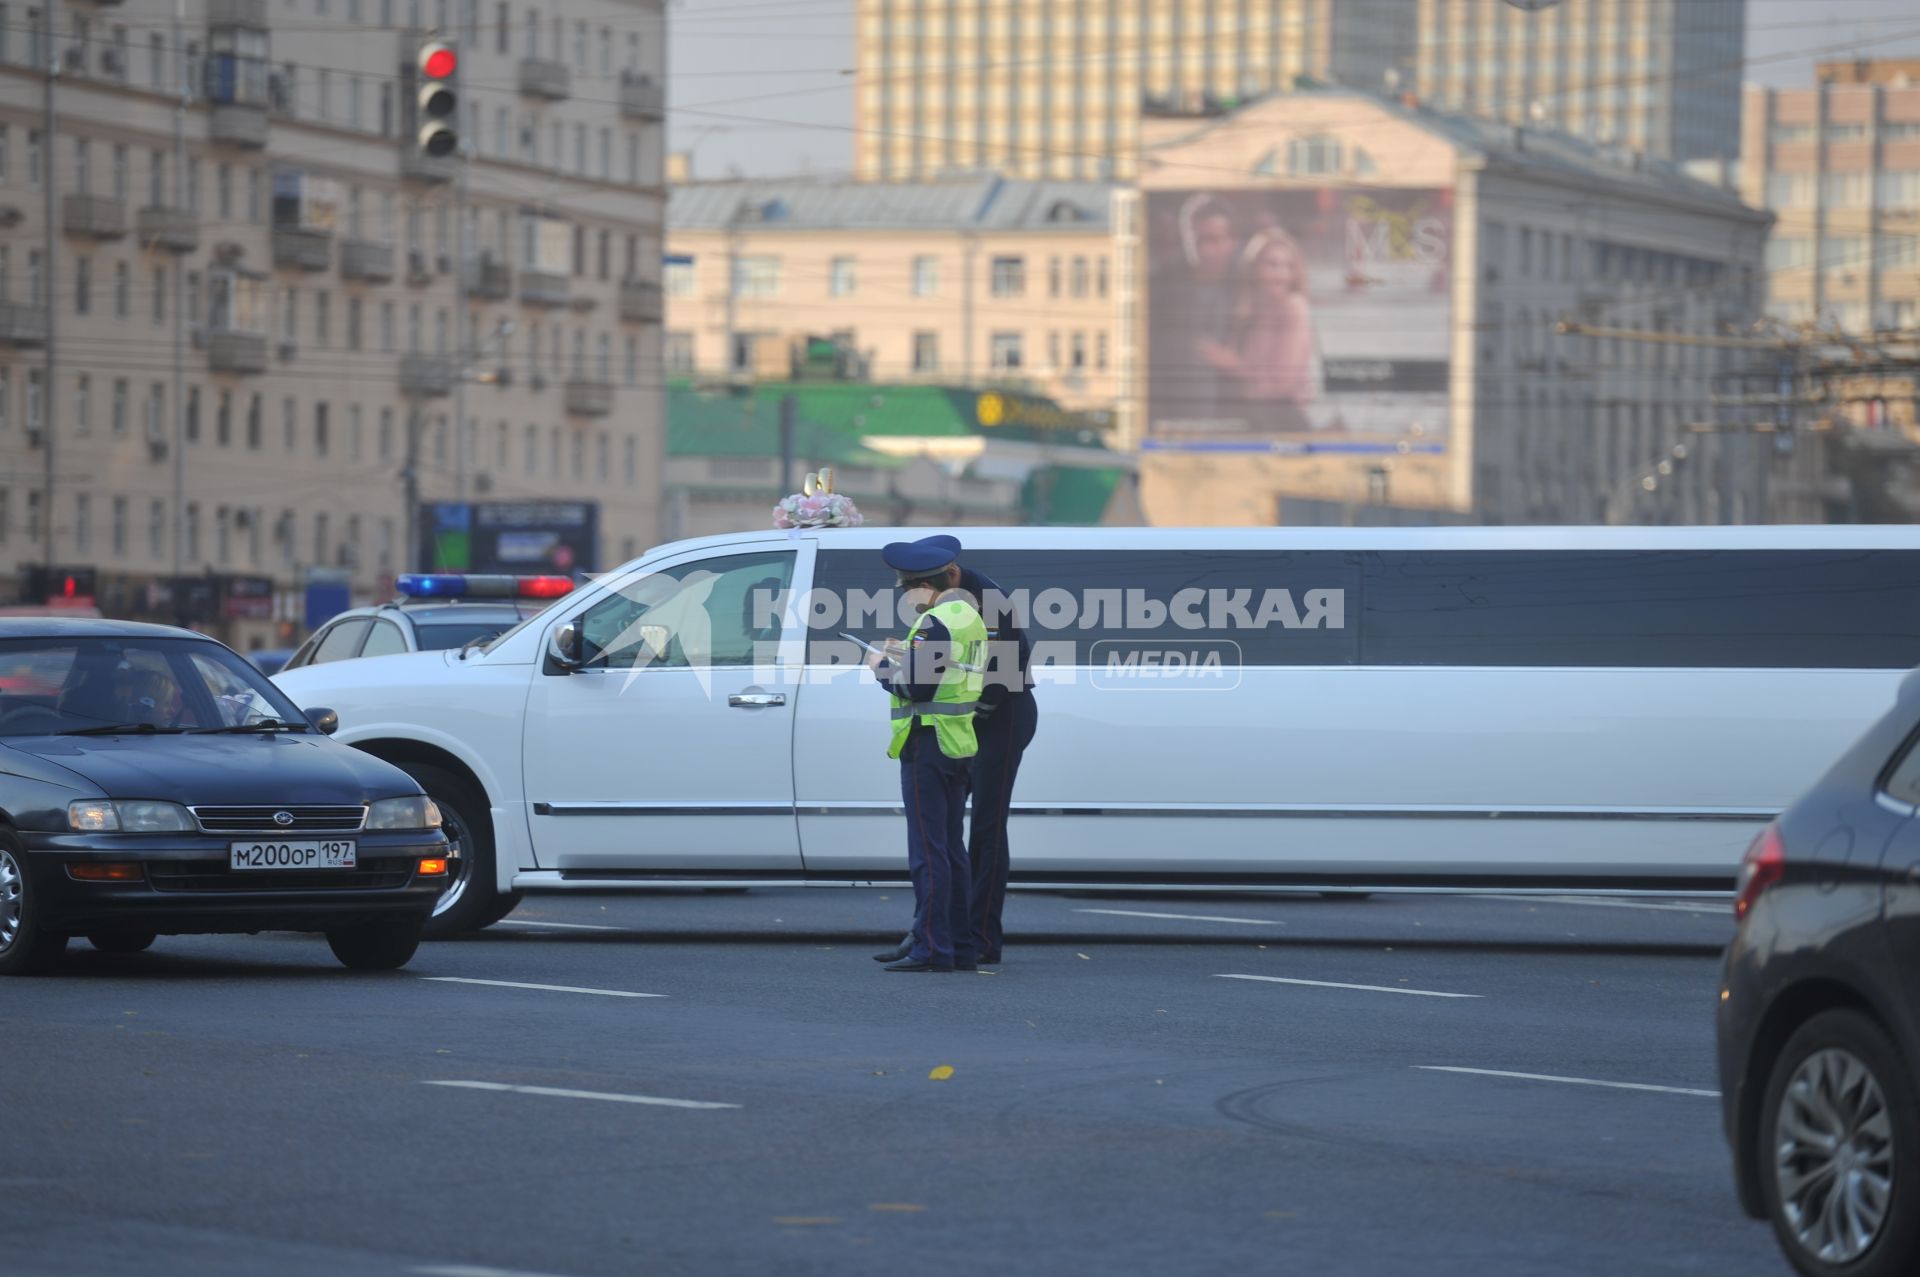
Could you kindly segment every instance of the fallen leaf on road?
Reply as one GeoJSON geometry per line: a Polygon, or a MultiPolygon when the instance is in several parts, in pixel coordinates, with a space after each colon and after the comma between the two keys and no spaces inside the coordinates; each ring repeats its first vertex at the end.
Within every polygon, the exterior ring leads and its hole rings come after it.
{"type": "Polygon", "coordinates": [[[1083,960],[1090,960],[1089,956],[1083,953],[1077,953],[1076,956],[1083,960]]]}
{"type": "Polygon", "coordinates": [[[955,1069],[951,1066],[943,1065],[930,1070],[929,1080],[942,1081],[950,1079],[954,1074],[955,1069]]]}

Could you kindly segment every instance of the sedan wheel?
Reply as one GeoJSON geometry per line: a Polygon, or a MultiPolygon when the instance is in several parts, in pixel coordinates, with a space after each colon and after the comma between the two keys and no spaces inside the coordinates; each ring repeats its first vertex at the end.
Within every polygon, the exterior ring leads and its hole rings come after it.
{"type": "Polygon", "coordinates": [[[1797,1031],[1778,1060],[1767,1093],[1762,1145],[1764,1191],[1778,1237],[1799,1271],[1819,1277],[1840,1273],[1868,1275],[1910,1273],[1920,1247],[1920,1222],[1914,1219],[1917,1191],[1915,1158],[1920,1131],[1912,1088],[1899,1069],[1897,1054],[1878,1027],[1858,1013],[1843,1011],[1821,1014],[1797,1031]]]}
{"type": "Polygon", "coordinates": [[[40,930],[24,853],[9,832],[0,831],[0,975],[43,974],[53,969],[68,940],[64,934],[50,934],[40,930]]]}

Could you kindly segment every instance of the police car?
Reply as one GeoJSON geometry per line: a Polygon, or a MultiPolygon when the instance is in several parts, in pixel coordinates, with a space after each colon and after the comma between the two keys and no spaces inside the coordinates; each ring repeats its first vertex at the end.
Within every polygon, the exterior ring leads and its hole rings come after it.
{"type": "MultiPolygon", "coordinates": [[[[1041,889],[1731,891],[1744,846],[1882,711],[1920,655],[1920,527],[1549,528],[967,528],[960,560],[1008,589],[1032,641],[1040,728],[1018,775],[1009,830],[1014,885],[1041,889]]],[[[662,546],[568,594],[512,630],[470,648],[296,669],[274,679],[300,706],[336,709],[340,739],[402,766],[436,802],[460,856],[429,933],[485,927],[522,893],[904,882],[900,771],[887,757],[888,717],[859,646],[906,633],[881,547],[922,531],[865,527],[740,533],[662,546]]]]}
{"type": "Polygon", "coordinates": [[[574,589],[574,582],[566,576],[526,576],[435,573],[401,575],[395,584],[399,598],[389,603],[345,611],[318,628],[275,672],[355,658],[433,650],[458,649],[506,631],[574,589]]]}

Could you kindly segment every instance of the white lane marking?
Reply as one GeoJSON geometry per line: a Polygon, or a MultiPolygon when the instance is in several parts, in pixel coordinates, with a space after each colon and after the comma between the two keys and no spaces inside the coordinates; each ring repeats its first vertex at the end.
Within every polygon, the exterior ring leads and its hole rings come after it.
{"type": "Polygon", "coordinates": [[[516,1085],[468,1080],[424,1080],[422,1084],[453,1088],[524,1094],[545,1097],[580,1099],[701,1110],[727,1110],[742,1108],[739,1104],[698,1101],[651,1096],[522,1085],[516,1085]]]}
{"type": "Polygon", "coordinates": [[[1698,904],[1640,901],[1606,898],[1570,896],[1537,896],[1494,894],[1481,894],[1476,898],[1528,903],[1544,903],[1693,913],[1698,914],[1731,913],[1731,907],[1724,900],[1698,904]]]}
{"type": "Polygon", "coordinates": [[[1506,1078],[1636,1091],[1718,1098],[1720,1093],[1714,1090],[1675,1087],[1650,1084],[1610,1081],[1575,1077],[1450,1066],[1412,1066],[1419,1070],[1506,1078]]]}
{"type": "Polygon", "coordinates": [[[512,926],[538,928],[567,929],[598,931],[616,931],[625,929],[612,926],[593,924],[579,924],[559,922],[545,922],[523,919],[504,919],[492,925],[497,926],[512,926]]]}
{"type": "Polygon", "coordinates": [[[422,980],[506,988],[633,998],[659,998],[667,996],[653,993],[633,992],[605,989],[456,977],[423,977],[422,980]]]}
{"type": "Polygon", "coordinates": [[[520,1270],[510,1270],[493,1267],[460,1265],[438,1265],[412,1268],[410,1272],[427,1277],[553,1277],[553,1275],[520,1270]]]}
{"type": "Polygon", "coordinates": [[[1223,978],[1294,985],[1353,990],[1454,999],[1479,999],[1483,995],[1347,983],[1246,974],[1219,974],[1215,978],[1223,978]]]}
{"type": "Polygon", "coordinates": [[[1284,924],[1279,921],[1241,917],[1198,915],[1113,909],[1080,908],[1073,911],[1079,913],[1152,919],[1181,920],[1221,923],[1278,926],[1284,924]]]}

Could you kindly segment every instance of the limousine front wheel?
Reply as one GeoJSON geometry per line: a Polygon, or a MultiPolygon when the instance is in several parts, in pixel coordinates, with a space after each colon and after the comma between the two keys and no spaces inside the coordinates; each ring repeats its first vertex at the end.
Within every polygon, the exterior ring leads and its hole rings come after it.
{"type": "Polygon", "coordinates": [[[484,796],[462,777],[425,763],[402,763],[403,767],[432,799],[442,814],[442,829],[456,854],[451,860],[449,881],[436,902],[425,931],[427,938],[439,938],[482,929],[504,917],[518,904],[519,894],[501,895],[494,890],[496,879],[494,844],[488,809],[484,796]]]}

